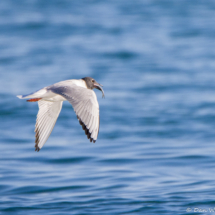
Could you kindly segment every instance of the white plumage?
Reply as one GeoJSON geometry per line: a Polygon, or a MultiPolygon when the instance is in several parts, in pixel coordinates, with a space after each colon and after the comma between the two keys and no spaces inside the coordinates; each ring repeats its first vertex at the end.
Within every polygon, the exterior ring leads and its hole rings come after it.
{"type": "Polygon", "coordinates": [[[99,106],[95,92],[91,89],[96,88],[102,91],[104,97],[104,92],[100,85],[93,78],[87,77],[79,80],[70,80],[59,82],[50,86],[46,87],[31,94],[20,96],[22,95],[17,96],[18,98],[23,99],[30,99],[27,101],[38,101],[39,110],[37,116],[35,128],[35,150],[38,151],[42,148],[45,143],[50,135],[53,129],[58,117],[61,110],[63,101],[67,100],[71,103],[79,121],[88,138],[92,142],[96,142],[99,130],[99,106]]]}

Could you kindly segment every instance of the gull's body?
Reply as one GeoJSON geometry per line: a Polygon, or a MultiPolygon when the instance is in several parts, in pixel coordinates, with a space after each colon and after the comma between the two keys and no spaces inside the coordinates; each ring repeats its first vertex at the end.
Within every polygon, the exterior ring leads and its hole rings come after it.
{"type": "Polygon", "coordinates": [[[95,142],[97,138],[99,130],[99,106],[96,95],[93,89],[96,88],[102,91],[104,97],[104,92],[100,85],[93,79],[89,77],[85,77],[85,78],[77,80],[75,79],[63,81],[41,89],[31,94],[25,95],[20,95],[16,97],[23,99],[30,99],[26,101],[33,102],[38,101],[39,111],[37,117],[35,128],[35,150],[39,151],[45,143],[50,135],[53,129],[57,119],[61,110],[63,101],[68,100],[72,105],[79,121],[88,138],[91,142],[95,142]]]}

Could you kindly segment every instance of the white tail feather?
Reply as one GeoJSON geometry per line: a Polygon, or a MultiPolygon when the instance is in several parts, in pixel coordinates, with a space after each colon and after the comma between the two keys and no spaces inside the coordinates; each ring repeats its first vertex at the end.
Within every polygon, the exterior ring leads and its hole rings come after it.
{"type": "Polygon", "coordinates": [[[30,94],[24,95],[17,95],[18,98],[21,99],[38,98],[40,98],[44,96],[47,92],[48,91],[44,88],[40,90],[30,94]]]}

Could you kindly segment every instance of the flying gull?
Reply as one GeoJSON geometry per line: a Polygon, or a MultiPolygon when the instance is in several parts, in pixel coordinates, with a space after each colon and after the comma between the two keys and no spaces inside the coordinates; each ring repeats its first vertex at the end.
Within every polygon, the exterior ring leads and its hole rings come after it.
{"type": "Polygon", "coordinates": [[[99,106],[95,92],[92,90],[95,88],[102,91],[102,97],[104,97],[104,92],[101,84],[97,83],[92,77],[86,77],[78,80],[74,79],[59,82],[47,87],[45,87],[33,93],[26,95],[18,95],[17,97],[21,99],[28,99],[27,102],[38,102],[39,109],[36,122],[35,129],[35,151],[39,151],[43,146],[47,140],[51,133],[61,110],[63,101],[68,100],[71,104],[76,114],[80,124],[85,132],[90,142],[96,142],[99,130],[99,126],[100,122],[99,117],[99,106]]]}

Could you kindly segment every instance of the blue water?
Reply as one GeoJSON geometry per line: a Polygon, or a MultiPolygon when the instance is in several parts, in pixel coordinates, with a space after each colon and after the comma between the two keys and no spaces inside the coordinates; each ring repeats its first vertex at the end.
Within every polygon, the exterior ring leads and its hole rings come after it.
{"type": "Polygon", "coordinates": [[[135,0],[131,1],[67,0],[54,0],[50,1],[38,0],[0,0],[0,165],[0,214],[141,214],[211,214],[215,206],[215,42],[215,2],[211,0],[183,0],[177,1],[135,0]],[[102,99],[101,91],[95,90],[100,106],[100,132],[96,144],[90,143],[80,125],[69,102],[64,102],[63,108],[52,134],[40,152],[34,152],[34,128],[38,107],[36,103],[30,103],[17,99],[16,95],[29,93],[62,80],[91,76],[104,86],[106,99],[102,99]]]}

